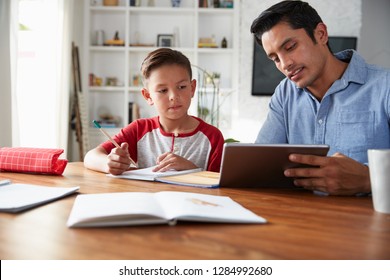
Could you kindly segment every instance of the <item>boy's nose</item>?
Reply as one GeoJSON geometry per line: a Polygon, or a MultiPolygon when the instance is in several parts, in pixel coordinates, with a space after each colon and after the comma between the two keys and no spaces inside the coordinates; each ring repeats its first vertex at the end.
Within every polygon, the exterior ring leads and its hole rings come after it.
{"type": "Polygon", "coordinates": [[[174,100],[178,98],[179,94],[178,93],[177,94],[175,90],[171,90],[169,93],[169,98],[170,100],[174,100]]]}

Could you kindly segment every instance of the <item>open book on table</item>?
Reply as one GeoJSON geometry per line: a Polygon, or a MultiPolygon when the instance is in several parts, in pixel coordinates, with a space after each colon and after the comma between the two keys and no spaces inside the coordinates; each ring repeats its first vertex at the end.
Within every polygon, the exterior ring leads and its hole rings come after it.
{"type": "Polygon", "coordinates": [[[218,187],[219,179],[219,173],[216,172],[204,171],[200,168],[178,171],[174,170],[170,170],[163,172],[155,172],[151,171],[155,168],[154,166],[147,168],[130,170],[125,172],[120,175],[113,175],[109,174],[110,177],[128,179],[150,181],[156,181],[173,184],[188,186],[209,188],[213,188],[218,187]]]}
{"type": "Polygon", "coordinates": [[[0,212],[8,212],[15,213],[38,206],[58,199],[71,194],[79,190],[79,187],[54,187],[42,186],[27,184],[17,184],[19,183],[12,184],[10,181],[7,180],[0,182],[0,212]]]}
{"type": "Polygon", "coordinates": [[[154,224],[168,224],[173,225],[178,221],[216,222],[225,223],[266,223],[266,220],[250,211],[226,196],[218,196],[186,192],[177,192],[165,191],[156,193],[134,192],[128,192],[110,193],[78,195],[75,201],[67,223],[68,227],[92,227],[115,226],[139,225],[154,224]]]}
{"type": "Polygon", "coordinates": [[[220,173],[216,172],[206,171],[201,171],[197,172],[191,173],[160,177],[155,180],[164,183],[180,185],[185,186],[199,187],[206,188],[219,188],[220,173]]]}

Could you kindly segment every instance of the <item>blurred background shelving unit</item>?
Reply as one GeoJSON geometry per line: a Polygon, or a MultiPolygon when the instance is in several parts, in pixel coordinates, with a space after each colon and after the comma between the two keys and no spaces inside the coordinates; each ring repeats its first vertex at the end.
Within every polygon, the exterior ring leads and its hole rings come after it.
{"type": "MultiPolygon", "coordinates": [[[[147,0],[135,1],[138,6],[131,6],[132,0],[124,1],[118,1],[118,5],[112,6],[104,5],[104,0],[98,1],[84,0],[84,38],[83,63],[82,67],[84,91],[90,126],[89,131],[90,149],[106,139],[92,125],[92,120],[110,120],[103,124],[111,135],[115,134],[135,117],[130,108],[134,109],[134,103],[139,111],[139,117],[144,118],[156,115],[154,108],[147,105],[140,92],[142,83],[140,76],[140,66],[147,53],[167,43],[171,47],[184,53],[196,67],[193,68],[193,78],[198,79],[198,85],[201,85],[199,69],[203,69],[210,73],[220,73],[218,97],[222,104],[219,108],[219,119],[217,125],[221,130],[228,129],[231,123],[232,107],[238,86],[238,27],[239,1],[217,1],[220,7],[214,7],[214,1],[206,1],[209,7],[199,7],[199,1],[187,0],[181,0],[180,7],[173,7],[170,0],[146,1],[147,0]],[[198,45],[200,38],[213,39],[216,44],[212,47],[202,47],[198,45]],[[115,39],[115,34],[122,44],[114,45],[104,44],[109,40],[115,39]],[[225,48],[220,47],[225,37],[227,44],[225,48]],[[165,39],[158,42],[159,34],[165,39]],[[224,6],[229,2],[229,7],[224,6]]],[[[195,95],[190,110],[191,115],[198,115],[197,95],[195,95]]]]}

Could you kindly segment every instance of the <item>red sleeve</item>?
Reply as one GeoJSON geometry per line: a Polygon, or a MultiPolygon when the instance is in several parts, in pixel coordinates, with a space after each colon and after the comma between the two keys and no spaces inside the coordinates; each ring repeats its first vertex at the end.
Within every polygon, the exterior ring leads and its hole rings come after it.
{"type": "MultiPolygon", "coordinates": [[[[131,158],[137,163],[137,144],[140,139],[147,133],[154,129],[158,123],[158,117],[153,118],[145,119],[139,119],[134,121],[125,127],[116,135],[112,138],[120,145],[122,143],[127,142],[129,146],[128,150],[131,158]]],[[[103,147],[109,154],[114,147],[115,147],[110,141],[106,141],[99,146],[103,147]]]]}
{"type": "Polygon", "coordinates": [[[210,156],[208,166],[208,171],[220,172],[220,168],[221,164],[222,156],[224,141],[224,139],[221,132],[218,130],[219,134],[211,139],[210,138],[212,148],[210,154],[210,156]]]}
{"type": "Polygon", "coordinates": [[[207,170],[209,171],[220,172],[220,168],[221,164],[224,141],[224,138],[220,130],[217,128],[211,125],[204,122],[204,129],[202,129],[202,131],[208,138],[210,142],[211,148],[208,164],[207,170]]]}

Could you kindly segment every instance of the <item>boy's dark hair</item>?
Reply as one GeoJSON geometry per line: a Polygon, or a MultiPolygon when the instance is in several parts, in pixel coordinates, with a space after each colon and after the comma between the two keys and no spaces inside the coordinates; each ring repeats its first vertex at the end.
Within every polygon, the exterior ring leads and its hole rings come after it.
{"type": "Polygon", "coordinates": [[[141,67],[141,71],[144,85],[146,81],[150,76],[152,71],[157,68],[166,65],[177,65],[181,66],[186,69],[189,75],[190,79],[192,79],[192,71],[191,64],[189,60],[185,55],[178,51],[167,48],[159,48],[149,53],[142,63],[141,67]]]}
{"type": "Polygon", "coordinates": [[[315,44],[316,42],[314,35],[314,31],[318,24],[323,22],[321,18],[318,14],[315,9],[311,7],[308,3],[300,1],[282,1],[272,6],[260,14],[252,23],[250,31],[253,33],[258,44],[262,46],[261,36],[280,22],[286,22],[293,29],[299,29],[303,28],[315,44]]]}

